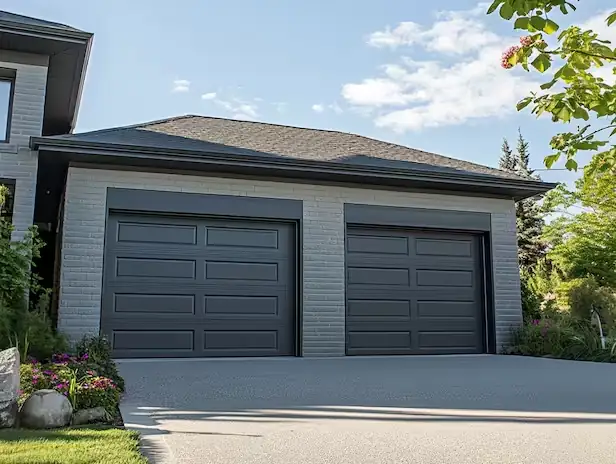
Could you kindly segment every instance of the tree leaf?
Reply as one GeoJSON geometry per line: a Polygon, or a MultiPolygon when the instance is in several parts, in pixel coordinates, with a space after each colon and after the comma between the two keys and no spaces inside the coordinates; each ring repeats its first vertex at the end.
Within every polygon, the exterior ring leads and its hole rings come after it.
{"type": "Polygon", "coordinates": [[[542,30],[548,34],[552,34],[558,30],[559,28],[558,24],[557,24],[553,21],[549,19],[547,19],[544,28],[542,30]]]}
{"type": "Polygon", "coordinates": [[[613,13],[609,15],[606,21],[608,26],[611,26],[615,21],[616,23],[616,11],[613,12],[613,13]]]}
{"type": "Polygon", "coordinates": [[[540,88],[544,90],[549,89],[557,82],[557,79],[553,79],[552,81],[545,83],[540,86],[540,88]]]}
{"type": "Polygon", "coordinates": [[[520,111],[530,104],[532,100],[532,97],[527,97],[522,100],[516,105],[517,110],[520,111]]]}
{"type": "Polygon", "coordinates": [[[560,153],[556,153],[558,154],[549,155],[544,158],[544,162],[545,166],[549,169],[553,166],[555,162],[557,162],[560,157],[560,153]]]}
{"type": "Polygon", "coordinates": [[[530,21],[528,17],[518,17],[514,23],[514,29],[519,29],[528,30],[528,27],[530,23],[530,21]]]}
{"type": "Polygon", "coordinates": [[[535,29],[539,31],[543,31],[546,26],[546,21],[543,17],[539,16],[532,16],[530,19],[530,23],[535,29]]]}
{"type": "Polygon", "coordinates": [[[531,62],[531,65],[537,69],[538,71],[542,73],[549,69],[551,65],[551,62],[549,57],[547,54],[541,53],[531,62]]]}
{"type": "Polygon", "coordinates": [[[565,165],[566,169],[570,170],[571,171],[576,171],[577,173],[578,164],[574,159],[570,158],[571,159],[568,159],[565,165]]]}
{"type": "Polygon", "coordinates": [[[569,108],[563,105],[563,107],[555,115],[557,118],[565,122],[569,122],[571,118],[571,114],[569,108]]]}
{"type": "Polygon", "coordinates": [[[487,11],[487,13],[488,15],[494,12],[499,5],[504,1],[502,0],[494,0],[494,1],[490,6],[487,11]]]}
{"type": "Polygon", "coordinates": [[[508,3],[504,3],[500,9],[499,12],[500,15],[503,19],[510,20],[515,12],[512,6],[508,3]]]}
{"type": "Polygon", "coordinates": [[[588,121],[589,117],[588,113],[587,112],[584,108],[580,107],[579,107],[577,108],[576,108],[573,114],[574,118],[579,119],[583,119],[587,121],[588,121]]]}
{"type": "Polygon", "coordinates": [[[610,134],[610,137],[616,134],[616,128],[614,128],[610,134]]]}

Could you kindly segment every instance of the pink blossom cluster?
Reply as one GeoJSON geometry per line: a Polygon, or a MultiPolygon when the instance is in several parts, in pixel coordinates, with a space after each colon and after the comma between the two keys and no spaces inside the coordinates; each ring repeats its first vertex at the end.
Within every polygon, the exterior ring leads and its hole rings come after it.
{"type": "Polygon", "coordinates": [[[532,36],[524,36],[520,38],[520,42],[523,47],[527,47],[533,44],[534,40],[533,40],[532,36]]]}
{"type": "Polygon", "coordinates": [[[506,69],[510,69],[514,66],[510,63],[509,64],[509,59],[515,55],[520,49],[520,47],[516,46],[511,46],[503,53],[501,61],[501,66],[506,69]]]}

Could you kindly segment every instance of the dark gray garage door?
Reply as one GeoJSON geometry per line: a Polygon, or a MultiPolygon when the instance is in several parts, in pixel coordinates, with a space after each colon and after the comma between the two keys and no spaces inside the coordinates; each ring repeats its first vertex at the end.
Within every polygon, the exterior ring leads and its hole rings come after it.
{"type": "Polygon", "coordinates": [[[352,355],[377,354],[412,354],[479,353],[484,351],[483,336],[484,327],[480,241],[480,236],[447,233],[396,231],[388,230],[349,228],[347,236],[347,354],[352,355]]]}
{"type": "Polygon", "coordinates": [[[111,339],[116,357],[258,356],[295,354],[295,303],[294,280],[295,229],[292,224],[267,222],[178,218],[112,214],[109,218],[107,229],[102,317],[102,329],[111,339]]]}

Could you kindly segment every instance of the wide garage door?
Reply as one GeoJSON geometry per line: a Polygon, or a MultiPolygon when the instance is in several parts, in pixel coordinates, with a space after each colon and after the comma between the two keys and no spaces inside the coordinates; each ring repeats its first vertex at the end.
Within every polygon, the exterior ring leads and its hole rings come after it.
{"type": "Polygon", "coordinates": [[[347,235],[347,319],[347,354],[352,355],[385,354],[429,354],[480,353],[484,351],[484,315],[482,299],[483,288],[481,266],[480,236],[467,234],[385,230],[374,228],[349,228],[347,235]]]}
{"type": "Polygon", "coordinates": [[[111,339],[115,355],[121,357],[262,356],[295,354],[295,229],[293,224],[253,221],[163,217],[111,213],[107,227],[102,321],[102,329],[111,339]]]}

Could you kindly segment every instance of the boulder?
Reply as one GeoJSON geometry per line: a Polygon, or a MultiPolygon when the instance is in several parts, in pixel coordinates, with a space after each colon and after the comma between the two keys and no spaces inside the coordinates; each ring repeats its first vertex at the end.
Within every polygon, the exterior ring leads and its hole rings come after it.
{"type": "Polygon", "coordinates": [[[53,390],[47,389],[35,391],[23,404],[19,413],[20,425],[24,427],[38,429],[57,428],[67,426],[71,420],[73,409],[68,399],[63,395],[53,390]]]}
{"type": "Polygon", "coordinates": [[[14,427],[17,419],[17,412],[18,408],[17,403],[19,387],[19,373],[20,359],[18,350],[14,347],[0,352],[0,428],[14,427]]]}
{"type": "Polygon", "coordinates": [[[103,407],[95,407],[76,411],[73,416],[72,425],[80,425],[94,423],[106,423],[111,421],[111,417],[103,407]]]}

